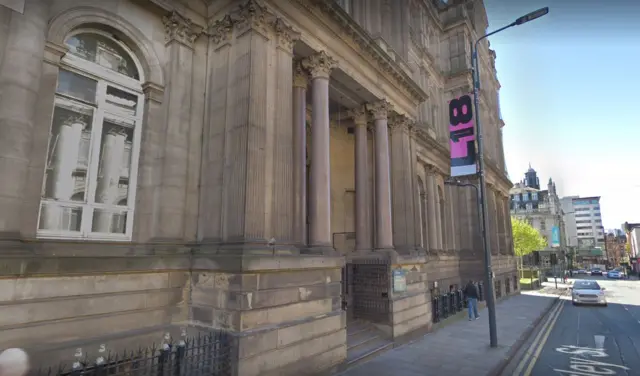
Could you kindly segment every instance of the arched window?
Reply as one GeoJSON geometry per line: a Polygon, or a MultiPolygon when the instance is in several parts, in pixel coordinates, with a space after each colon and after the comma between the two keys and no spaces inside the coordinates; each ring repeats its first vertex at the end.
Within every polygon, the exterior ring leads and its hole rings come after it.
{"type": "Polygon", "coordinates": [[[140,141],[143,99],[140,67],[127,47],[107,33],[95,30],[78,30],[68,37],[65,42],[70,51],[62,58],[57,84],[41,200],[38,229],[38,236],[50,238],[87,238],[107,240],[127,240],[131,238],[140,141]]]}

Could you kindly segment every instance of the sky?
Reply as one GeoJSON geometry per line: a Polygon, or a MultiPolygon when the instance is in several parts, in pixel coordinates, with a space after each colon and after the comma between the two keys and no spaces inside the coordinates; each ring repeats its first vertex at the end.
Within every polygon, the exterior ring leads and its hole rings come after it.
{"type": "Polygon", "coordinates": [[[640,0],[485,0],[490,31],[511,23],[520,16],[545,6],[549,6],[549,14],[531,22],[511,28],[490,37],[491,47],[497,53],[496,66],[500,83],[500,105],[505,126],[503,130],[505,154],[508,172],[512,182],[521,181],[530,164],[537,172],[544,190],[550,177],[555,181],[559,195],[601,196],[601,212],[605,229],[619,228],[626,221],[640,223],[640,98],[636,97],[640,92],[640,0]]]}

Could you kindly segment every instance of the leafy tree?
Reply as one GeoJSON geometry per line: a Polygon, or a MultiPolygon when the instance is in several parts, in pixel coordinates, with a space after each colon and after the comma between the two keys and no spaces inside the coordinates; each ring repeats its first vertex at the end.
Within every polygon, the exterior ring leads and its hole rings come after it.
{"type": "MultiPolygon", "coordinates": [[[[534,251],[546,248],[547,244],[547,240],[533,227],[526,221],[513,217],[511,217],[513,242],[514,246],[514,251],[517,258],[518,268],[521,272],[520,278],[522,276],[523,262],[522,257],[533,252],[534,251]]],[[[533,286],[533,272],[531,275],[531,283],[533,286]]]]}
{"type": "Polygon", "coordinates": [[[547,242],[545,238],[533,227],[525,221],[511,216],[513,239],[514,249],[516,256],[521,257],[534,251],[546,248],[547,242]]]}

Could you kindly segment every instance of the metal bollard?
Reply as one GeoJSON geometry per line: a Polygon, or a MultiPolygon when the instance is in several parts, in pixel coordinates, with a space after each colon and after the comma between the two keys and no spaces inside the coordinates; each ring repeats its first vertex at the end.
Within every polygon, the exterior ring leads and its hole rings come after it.
{"type": "Polygon", "coordinates": [[[449,311],[448,296],[447,294],[444,294],[440,296],[441,302],[441,319],[446,319],[449,315],[449,311]]]}
{"type": "Polygon", "coordinates": [[[439,322],[441,314],[440,309],[440,301],[439,297],[433,297],[432,300],[432,321],[435,323],[439,322]]]}

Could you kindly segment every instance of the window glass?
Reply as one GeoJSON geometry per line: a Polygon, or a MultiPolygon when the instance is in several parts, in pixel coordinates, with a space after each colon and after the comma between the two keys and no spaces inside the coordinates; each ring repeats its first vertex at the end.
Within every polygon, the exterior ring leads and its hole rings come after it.
{"type": "Polygon", "coordinates": [[[68,38],[66,42],[70,53],[81,58],[95,63],[119,73],[138,80],[139,75],[135,64],[127,52],[114,41],[102,35],[95,33],[83,33],[68,38]]]}

